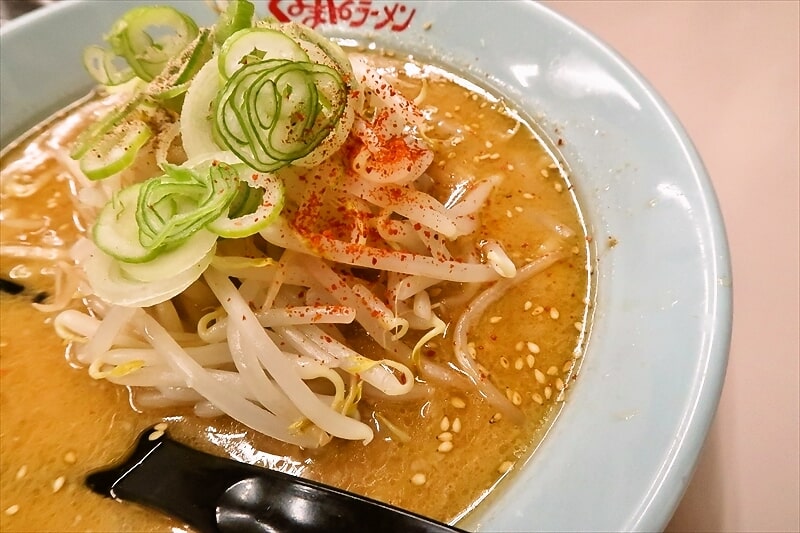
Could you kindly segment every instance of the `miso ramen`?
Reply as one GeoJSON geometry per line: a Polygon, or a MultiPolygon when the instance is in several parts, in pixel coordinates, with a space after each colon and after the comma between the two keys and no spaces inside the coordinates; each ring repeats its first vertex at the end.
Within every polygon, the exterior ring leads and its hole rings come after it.
{"type": "Polygon", "coordinates": [[[587,236],[567,171],[537,130],[503,101],[447,69],[391,53],[341,48],[303,27],[252,20],[234,29],[224,15],[213,29],[198,28],[171,10],[181,42],[162,63],[129,61],[131,68],[116,70],[94,56],[99,89],[3,154],[0,273],[4,281],[0,318],[0,476],[3,531],[189,531],[188,526],[150,510],[97,496],[84,487],[85,474],[122,458],[141,430],[164,421],[171,437],[208,452],[310,478],[445,521],[455,521],[467,514],[530,456],[556,416],[575,377],[588,330],[590,282],[587,236]]]}

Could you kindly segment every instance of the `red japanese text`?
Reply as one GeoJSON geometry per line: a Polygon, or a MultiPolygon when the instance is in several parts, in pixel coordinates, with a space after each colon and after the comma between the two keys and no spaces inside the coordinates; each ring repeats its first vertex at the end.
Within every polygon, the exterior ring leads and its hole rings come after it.
{"type": "Polygon", "coordinates": [[[334,25],[339,24],[351,27],[365,27],[377,30],[386,29],[396,32],[404,31],[409,27],[416,13],[416,8],[411,8],[403,3],[375,3],[371,0],[268,0],[268,7],[269,13],[281,22],[296,21],[313,28],[327,24],[334,25]]]}

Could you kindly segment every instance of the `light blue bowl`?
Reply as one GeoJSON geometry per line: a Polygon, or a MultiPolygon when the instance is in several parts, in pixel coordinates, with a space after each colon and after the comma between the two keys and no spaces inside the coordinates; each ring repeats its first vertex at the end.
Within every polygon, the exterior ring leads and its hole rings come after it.
{"type": "MultiPolygon", "coordinates": [[[[562,149],[596,245],[597,300],[593,329],[583,366],[560,417],[533,457],[503,485],[497,494],[459,525],[484,531],[656,531],[664,528],[688,483],[718,402],[726,366],[731,326],[731,273],[723,223],[713,191],[700,159],[682,127],[657,94],[628,64],[588,33],[544,7],[530,2],[373,2],[362,26],[352,26],[364,13],[337,11],[337,25],[326,29],[332,35],[370,39],[448,64],[498,93],[536,120],[552,139],[564,139],[562,149]],[[610,236],[619,243],[612,248],[606,244],[610,236]],[[394,31],[410,17],[407,29],[394,31]]],[[[0,32],[0,144],[4,145],[41,119],[88,91],[91,82],[79,65],[82,47],[96,42],[121,12],[138,2],[64,2],[7,24],[0,32]]],[[[204,2],[171,2],[206,24],[214,19],[204,2]]],[[[286,15],[295,2],[277,2],[286,15]]]]}

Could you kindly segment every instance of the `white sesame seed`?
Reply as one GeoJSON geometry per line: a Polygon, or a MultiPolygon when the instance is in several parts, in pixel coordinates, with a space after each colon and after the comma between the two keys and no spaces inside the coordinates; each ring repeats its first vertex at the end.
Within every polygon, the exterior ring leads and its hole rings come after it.
{"type": "Polygon", "coordinates": [[[153,441],[157,440],[163,436],[165,432],[161,431],[154,431],[148,435],[148,439],[149,441],[153,441]]]}
{"type": "Polygon", "coordinates": [[[449,417],[445,416],[441,419],[439,427],[441,431],[446,431],[451,428],[450,427],[450,422],[449,417]]]}
{"type": "Polygon", "coordinates": [[[558,391],[563,391],[565,387],[565,385],[562,379],[561,378],[557,378],[555,381],[555,386],[558,391]]]}
{"type": "Polygon", "coordinates": [[[500,359],[500,364],[503,368],[508,369],[510,364],[509,361],[505,356],[501,356],[500,359]]]}
{"type": "Polygon", "coordinates": [[[530,341],[526,343],[526,346],[531,353],[536,354],[540,353],[540,348],[537,343],[531,342],[530,341]]]}
{"type": "Polygon", "coordinates": [[[562,367],[562,372],[567,372],[571,369],[572,365],[572,361],[568,360],[569,361],[566,361],[562,367]]]}
{"type": "Polygon", "coordinates": [[[550,316],[553,320],[555,320],[559,318],[560,314],[557,308],[553,307],[551,307],[549,312],[550,316]]]}
{"type": "Polygon", "coordinates": [[[526,357],[526,361],[527,365],[529,368],[533,368],[535,364],[535,358],[533,354],[528,354],[526,357]]]}
{"type": "Polygon", "coordinates": [[[540,394],[536,393],[535,392],[532,396],[533,401],[540,405],[543,404],[543,399],[540,394]]]}
{"type": "Polygon", "coordinates": [[[452,117],[453,119],[453,114],[449,111],[444,113],[445,118],[451,119],[452,117]]]}
{"type": "Polygon", "coordinates": [[[515,350],[518,351],[522,351],[524,347],[524,342],[522,341],[518,341],[515,345],[515,350]]]}
{"type": "Polygon", "coordinates": [[[417,486],[421,486],[425,484],[427,480],[426,476],[424,473],[420,473],[418,472],[413,475],[410,480],[412,484],[417,486]]]}
{"type": "Polygon", "coordinates": [[[20,507],[18,504],[15,504],[5,509],[5,514],[9,516],[15,515],[19,511],[20,507]]]}
{"type": "Polygon", "coordinates": [[[523,198],[528,199],[534,199],[534,195],[530,193],[526,192],[527,193],[523,193],[523,198]]]}
{"type": "Polygon", "coordinates": [[[583,329],[583,323],[579,321],[576,321],[574,324],[575,329],[578,331],[582,331],[583,329]]]}
{"type": "Polygon", "coordinates": [[[455,105],[457,106],[453,106],[455,107],[453,108],[455,112],[459,112],[461,109],[460,105],[455,105]]]}
{"type": "Polygon", "coordinates": [[[53,481],[52,488],[53,493],[55,493],[59,491],[64,485],[66,480],[64,476],[60,476],[53,481]]]}
{"type": "Polygon", "coordinates": [[[20,479],[24,478],[27,473],[27,465],[22,465],[18,470],[16,474],[16,480],[20,480],[20,479]]]}
{"type": "Polygon", "coordinates": [[[460,433],[460,432],[462,428],[462,424],[460,418],[456,417],[453,421],[452,426],[452,431],[455,433],[460,433]]]}
{"type": "Polygon", "coordinates": [[[514,391],[511,399],[512,403],[517,406],[520,406],[522,402],[522,397],[519,392],[515,391],[514,391]]]}
{"type": "Polygon", "coordinates": [[[558,368],[555,366],[551,366],[546,370],[547,375],[554,376],[556,376],[558,373],[558,368]]]}
{"type": "Polygon", "coordinates": [[[430,30],[433,24],[432,22],[428,21],[427,21],[422,26],[425,31],[430,30]]]}
{"type": "Polygon", "coordinates": [[[167,430],[169,425],[165,422],[160,422],[154,426],[154,430],[163,432],[167,430]]]}
{"type": "Polygon", "coordinates": [[[453,397],[450,402],[452,406],[458,409],[462,409],[466,407],[466,403],[462,398],[458,397],[453,397]]]}
{"type": "Polygon", "coordinates": [[[558,168],[556,164],[555,163],[551,163],[548,165],[548,169],[556,169],[558,168]]]}
{"type": "Polygon", "coordinates": [[[503,318],[502,316],[492,316],[491,318],[490,316],[489,322],[492,324],[496,324],[500,322],[503,318]]]}
{"type": "Polygon", "coordinates": [[[437,452],[438,451],[442,453],[446,453],[450,452],[453,448],[454,446],[452,441],[444,441],[446,442],[441,442],[437,448],[437,452]]]}
{"type": "Polygon", "coordinates": [[[544,374],[539,369],[535,369],[534,372],[535,378],[538,383],[543,384],[546,382],[546,378],[544,374]]]}
{"type": "Polygon", "coordinates": [[[533,306],[532,302],[530,301],[526,301],[523,307],[524,311],[529,311],[533,306]]]}
{"type": "Polygon", "coordinates": [[[540,306],[536,306],[533,310],[531,314],[534,316],[538,315],[544,312],[544,307],[540,306]]]}
{"type": "Polygon", "coordinates": [[[497,412],[490,418],[489,422],[493,424],[501,420],[503,415],[499,412],[497,412]]]}
{"type": "Polygon", "coordinates": [[[544,392],[545,399],[550,399],[552,395],[552,389],[550,386],[546,386],[548,387],[545,387],[544,392]]]}
{"type": "Polygon", "coordinates": [[[492,148],[493,144],[490,140],[486,140],[488,141],[485,141],[485,146],[487,149],[492,148]]]}
{"type": "Polygon", "coordinates": [[[541,169],[540,172],[541,175],[546,178],[549,177],[549,171],[546,169],[541,169]]]}
{"type": "Polygon", "coordinates": [[[511,164],[509,162],[506,167],[509,172],[513,172],[515,167],[511,164]]]}
{"type": "Polygon", "coordinates": [[[522,358],[520,356],[515,362],[514,366],[516,370],[522,370],[525,364],[522,358]]]}
{"type": "Polygon", "coordinates": [[[67,451],[69,452],[66,452],[63,458],[64,462],[68,464],[75,464],[77,459],[75,452],[71,451],[67,451]]]}
{"type": "Polygon", "coordinates": [[[512,212],[509,210],[507,210],[506,213],[507,218],[512,218],[513,216],[512,212]]]}
{"type": "Polygon", "coordinates": [[[437,435],[437,440],[444,442],[453,440],[453,433],[452,433],[448,431],[445,431],[437,435]]]}
{"type": "Polygon", "coordinates": [[[513,462],[509,461],[504,461],[498,468],[498,473],[500,474],[504,474],[511,470],[513,466],[513,462]]]}

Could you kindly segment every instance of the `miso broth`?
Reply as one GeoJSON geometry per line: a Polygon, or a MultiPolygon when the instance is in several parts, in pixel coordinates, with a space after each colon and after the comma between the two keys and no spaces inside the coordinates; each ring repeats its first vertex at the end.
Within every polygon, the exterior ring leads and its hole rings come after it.
{"type": "MultiPolygon", "coordinates": [[[[74,206],[68,169],[51,155],[48,142],[67,143],[91,120],[85,105],[60,118],[3,157],[0,276],[22,283],[27,290],[17,295],[2,294],[0,317],[0,528],[4,531],[180,531],[187,527],[152,511],[95,496],[82,484],[87,473],[122,457],[142,429],[167,420],[170,436],[203,450],[318,480],[448,522],[463,517],[529,457],[560,409],[571,381],[575,378],[587,328],[590,289],[586,231],[565,168],[535,130],[499,100],[446,71],[375,53],[368,60],[381,65],[409,99],[421,96],[419,105],[426,115],[426,135],[434,141],[435,160],[428,170],[435,196],[445,203],[468,183],[493,174],[503,178],[480,213],[480,228],[474,239],[497,239],[518,266],[535,259],[544,247],[565,249],[564,258],[515,288],[485,312],[470,336],[475,358],[494,385],[524,413],[524,424],[516,425],[474,391],[434,386],[431,396],[405,401],[372,400],[360,408],[361,417],[378,431],[371,444],[337,439],[316,450],[305,450],[270,439],[226,417],[199,418],[188,408],[141,408],[133,391],[104,381],[95,381],[70,356],[70,348],[53,332],[53,313],[36,310],[30,301],[39,292],[53,293],[55,264],[69,261],[67,250],[88,225],[74,206]],[[58,256],[24,261],[14,257],[13,247],[35,247],[57,251],[58,256]],[[26,194],[13,193],[13,188],[29,187],[26,194]],[[387,420],[401,432],[387,429],[387,420]]],[[[445,363],[452,359],[452,330],[427,342],[421,357],[445,363]]],[[[453,321],[472,298],[455,283],[443,289],[448,320],[453,321]]],[[[363,335],[353,331],[355,346],[374,349],[363,335]]]]}

